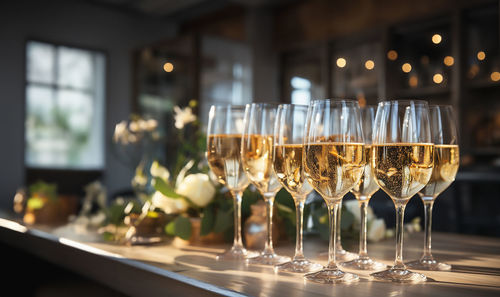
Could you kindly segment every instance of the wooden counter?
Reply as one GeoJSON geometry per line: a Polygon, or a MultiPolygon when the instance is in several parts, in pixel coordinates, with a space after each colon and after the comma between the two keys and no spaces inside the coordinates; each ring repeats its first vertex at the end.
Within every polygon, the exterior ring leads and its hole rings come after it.
{"type": "MultiPolygon", "coordinates": [[[[436,257],[454,266],[452,272],[424,272],[428,277],[428,281],[422,284],[400,284],[371,281],[367,272],[357,272],[360,277],[360,282],[346,285],[322,285],[304,281],[301,274],[275,274],[272,268],[264,266],[247,265],[216,261],[214,256],[229,246],[194,247],[190,246],[176,247],[169,243],[152,246],[121,246],[96,242],[81,242],[74,239],[56,237],[48,231],[26,227],[13,221],[0,218],[0,241],[26,251],[51,262],[93,279],[107,286],[131,296],[194,296],[217,295],[238,296],[242,295],[261,296],[419,296],[500,296],[500,239],[439,233],[433,233],[433,252],[436,257]]],[[[390,239],[377,243],[368,245],[369,255],[391,265],[394,254],[395,240],[390,239]]],[[[405,237],[405,260],[411,260],[420,257],[423,243],[423,234],[415,233],[405,237]]],[[[325,265],[326,258],[316,256],[327,249],[327,243],[314,238],[306,238],[305,243],[306,255],[325,265]]],[[[293,246],[278,246],[277,251],[284,254],[293,255],[293,246]]]]}

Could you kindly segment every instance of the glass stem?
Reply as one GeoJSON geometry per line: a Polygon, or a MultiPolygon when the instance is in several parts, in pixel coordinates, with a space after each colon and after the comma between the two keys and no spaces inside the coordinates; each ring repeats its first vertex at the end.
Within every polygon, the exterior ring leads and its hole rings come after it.
{"type": "Polygon", "coordinates": [[[327,269],[333,270],[337,270],[338,268],[336,264],[336,257],[337,239],[336,232],[338,211],[340,204],[340,200],[328,203],[327,206],[328,207],[329,223],[330,236],[329,241],[328,262],[327,269]]]}
{"type": "Polygon", "coordinates": [[[425,229],[424,250],[423,259],[432,260],[431,247],[431,241],[432,219],[432,213],[434,201],[435,200],[431,197],[425,197],[421,200],[423,200],[425,213],[425,229]]]}
{"type": "Polygon", "coordinates": [[[301,197],[295,199],[296,215],[296,245],[295,254],[293,260],[302,260],[305,258],[303,252],[303,212],[305,203],[305,199],[301,197]]]}
{"type": "Polygon", "coordinates": [[[271,194],[273,195],[264,195],[265,200],[266,204],[267,224],[267,236],[264,251],[265,254],[274,254],[273,244],[272,239],[273,209],[274,204],[275,194],[271,194]]]}
{"type": "Polygon", "coordinates": [[[396,208],[396,243],[397,241],[395,263],[393,269],[402,270],[407,269],[403,262],[403,242],[404,220],[404,213],[407,201],[400,202],[395,202],[396,208]]]}
{"type": "Polygon", "coordinates": [[[241,210],[242,196],[243,192],[241,191],[231,191],[234,201],[234,237],[233,248],[239,248],[239,249],[243,248],[241,233],[241,210]]]}
{"type": "Polygon", "coordinates": [[[341,218],[342,204],[342,200],[339,201],[337,210],[336,219],[336,252],[339,252],[343,250],[342,244],[341,241],[341,218]]]}
{"type": "Polygon", "coordinates": [[[369,199],[369,197],[365,196],[361,196],[358,201],[359,201],[361,218],[360,232],[359,253],[359,259],[362,260],[366,260],[369,258],[367,252],[367,214],[369,199]]]}

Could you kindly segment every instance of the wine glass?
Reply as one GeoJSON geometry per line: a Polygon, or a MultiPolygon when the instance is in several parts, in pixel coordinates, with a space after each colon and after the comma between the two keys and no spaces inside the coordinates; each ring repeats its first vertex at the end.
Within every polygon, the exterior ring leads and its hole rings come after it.
{"type": "Polygon", "coordinates": [[[364,151],[364,139],[359,118],[359,107],[357,101],[347,100],[316,100],[309,106],[306,128],[306,136],[304,140],[304,169],[309,182],[325,201],[328,209],[330,234],[327,266],[317,272],[306,274],[305,278],[311,281],[330,284],[357,281],[359,277],[353,274],[341,271],[336,264],[336,229],[339,206],[343,196],[358,182],[362,174],[365,162],[364,151]]]}
{"type": "Polygon", "coordinates": [[[245,259],[248,254],[247,250],[243,246],[241,234],[241,210],[242,196],[244,191],[249,184],[248,178],[244,172],[241,162],[241,143],[243,128],[244,106],[222,105],[214,105],[210,107],[207,135],[207,158],[209,166],[219,182],[227,187],[232,195],[234,200],[234,241],[231,249],[217,256],[217,260],[238,260],[245,259]]]}
{"type": "Polygon", "coordinates": [[[434,259],[431,253],[431,238],[432,212],[434,201],[454,180],[458,170],[459,164],[459,152],[457,127],[455,115],[452,106],[448,105],[436,105],[430,107],[430,118],[431,134],[434,145],[434,168],[430,180],[426,186],[418,193],[423,201],[425,212],[425,228],[424,251],[423,255],[420,259],[406,264],[412,268],[422,270],[451,270],[451,265],[439,262],[434,259]]]}
{"type": "Polygon", "coordinates": [[[337,228],[336,232],[337,236],[336,245],[336,260],[341,261],[348,261],[357,257],[357,254],[347,251],[342,247],[341,238],[341,221],[342,205],[342,201],[341,199],[337,212],[338,212],[337,217],[337,228]]]}
{"type": "Polygon", "coordinates": [[[248,259],[248,263],[256,264],[273,265],[289,261],[290,257],[279,256],[274,252],[272,240],[272,224],[273,208],[275,196],[281,187],[272,165],[274,123],[278,105],[267,103],[253,103],[246,105],[244,120],[244,129],[241,147],[241,154],[243,167],[249,179],[255,186],[261,194],[266,202],[267,226],[267,236],[264,250],[258,256],[248,259]]]}
{"type": "Polygon", "coordinates": [[[359,203],[361,219],[360,230],[359,255],[358,258],[348,262],[340,263],[343,267],[361,270],[379,270],[385,268],[385,264],[371,260],[367,252],[367,214],[368,206],[371,196],[380,188],[374,180],[370,162],[372,158],[371,149],[371,142],[373,125],[376,110],[374,106],[367,106],[360,109],[361,119],[361,127],[362,127],[365,139],[365,152],[366,162],[363,174],[359,182],[355,185],[351,191],[355,196],[359,203]]]}
{"type": "Polygon", "coordinates": [[[303,273],[318,270],[322,268],[321,264],[314,263],[305,258],[303,251],[303,211],[307,196],[313,189],[306,179],[303,170],[302,155],[303,157],[303,143],[305,128],[305,123],[308,107],[304,105],[281,104],[278,108],[274,129],[274,139],[273,162],[274,169],[279,181],[283,186],[291,195],[295,203],[296,211],[296,243],[295,254],[292,260],[275,266],[276,271],[300,272],[303,273]]]}
{"type": "Polygon", "coordinates": [[[375,279],[397,282],[419,282],[427,280],[424,275],[407,270],[403,262],[403,229],[404,213],[407,202],[427,184],[431,176],[433,167],[433,145],[430,131],[429,110],[427,102],[414,100],[380,101],[377,111],[372,141],[372,167],[375,179],[380,188],[389,195],[395,204],[396,212],[396,242],[397,240],[395,263],[393,267],[387,270],[371,274],[375,279]]]}

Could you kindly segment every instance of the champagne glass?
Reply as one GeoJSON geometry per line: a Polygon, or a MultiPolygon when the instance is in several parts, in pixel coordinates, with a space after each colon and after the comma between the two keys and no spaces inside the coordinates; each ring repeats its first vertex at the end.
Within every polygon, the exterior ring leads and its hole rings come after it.
{"type": "Polygon", "coordinates": [[[428,104],[424,101],[407,100],[380,102],[377,110],[372,141],[372,166],[375,180],[382,190],[388,194],[393,201],[396,209],[396,242],[397,240],[395,263],[393,267],[370,275],[376,279],[397,282],[419,282],[427,280],[424,275],[407,270],[403,262],[403,229],[404,213],[407,202],[427,184],[431,176],[433,167],[433,147],[430,129],[428,104]]]}
{"type": "Polygon", "coordinates": [[[266,103],[253,103],[246,105],[244,121],[244,129],[242,141],[241,154],[243,167],[249,179],[256,187],[263,197],[266,203],[267,225],[267,234],[265,247],[259,256],[247,259],[249,263],[255,264],[274,265],[291,260],[289,257],[279,256],[274,252],[272,240],[272,224],[273,208],[275,196],[281,188],[280,184],[272,166],[273,142],[273,129],[278,105],[266,103]]]}
{"type": "Polygon", "coordinates": [[[244,191],[249,184],[248,178],[244,172],[241,163],[241,143],[243,128],[244,106],[222,105],[214,105],[210,107],[207,135],[207,156],[208,164],[220,183],[226,186],[232,194],[234,201],[234,239],[232,248],[224,253],[217,256],[217,260],[239,260],[244,259],[248,256],[248,252],[243,246],[241,234],[241,210],[242,196],[244,191]]]}
{"type": "Polygon", "coordinates": [[[414,261],[406,264],[412,268],[422,270],[451,270],[451,265],[439,262],[434,259],[431,253],[431,238],[432,212],[434,201],[454,180],[458,170],[459,164],[459,152],[457,127],[453,107],[449,105],[437,105],[435,106],[430,106],[430,117],[431,133],[434,144],[434,168],[429,183],[418,193],[423,202],[425,211],[425,228],[424,251],[423,255],[420,260],[414,261]]]}
{"type": "Polygon", "coordinates": [[[338,212],[337,217],[337,227],[336,235],[337,233],[336,248],[336,260],[343,261],[348,261],[353,259],[357,257],[357,254],[346,251],[342,246],[341,239],[341,221],[342,205],[342,201],[341,199],[337,212],[338,212]]]}
{"type": "Polygon", "coordinates": [[[359,118],[359,107],[357,101],[347,100],[315,100],[309,107],[306,125],[306,136],[304,140],[304,156],[303,160],[306,176],[309,182],[325,201],[328,209],[330,234],[327,266],[317,272],[306,274],[305,278],[311,281],[331,284],[357,281],[359,277],[353,274],[341,271],[336,264],[336,229],[339,206],[343,196],[358,182],[362,174],[365,162],[364,151],[364,139],[359,118]]]}
{"type": "Polygon", "coordinates": [[[322,268],[321,264],[314,263],[305,258],[303,251],[303,211],[307,196],[313,189],[306,179],[303,170],[302,155],[303,157],[303,143],[305,128],[305,122],[308,107],[304,105],[281,104],[278,108],[274,129],[274,139],[273,162],[274,169],[279,181],[283,186],[291,195],[295,203],[296,211],[296,243],[295,254],[292,261],[274,266],[277,271],[299,272],[302,273],[318,270],[322,268]]]}
{"type": "Polygon", "coordinates": [[[375,106],[367,106],[360,109],[361,119],[361,127],[362,127],[365,139],[365,151],[366,163],[364,169],[363,175],[358,183],[353,188],[351,191],[355,196],[359,203],[361,219],[360,230],[359,255],[357,259],[340,264],[344,267],[361,270],[380,270],[386,267],[386,265],[380,262],[376,262],[369,258],[367,251],[367,214],[368,206],[371,196],[380,188],[374,180],[370,162],[372,157],[371,150],[371,143],[373,124],[375,117],[375,106]]]}

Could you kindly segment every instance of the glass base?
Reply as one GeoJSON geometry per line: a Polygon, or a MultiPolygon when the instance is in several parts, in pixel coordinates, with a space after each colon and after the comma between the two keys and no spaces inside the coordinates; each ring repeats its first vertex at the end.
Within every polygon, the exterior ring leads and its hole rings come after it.
{"type": "Polygon", "coordinates": [[[254,257],[258,254],[254,252],[249,252],[245,249],[246,248],[233,246],[230,250],[228,250],[221,254],[217,255],[216,260],[233,261],[237,261],[244,260],[250,257],[254,257]]]}
{"type": "MultiPolygon", "coordinates": [[[[345,261],[349,261],[357,258],[359,256],[355,253],[352,253],[347,251],[343,249],[340,249],[340,251],[337,247],[336,257],[336,261],[340,261],[338,262],[345,261]]],[[[318,255],[321,257],[328,257],[328,252],[323,252],[318,255]]]]}
{"type": "Polygon", "coordinates": [[[420,270],[441,271],[447,271],[451,270],[451,265],[444,263],[439,262],[433,259],[421,259],[419,260],[413,261],[406,264],[409,267],[413,269],[420,270]]]}
{"type": "Polygon", "coordinates": [[[341,263],[340,265],[346,268],[354,269],[359,270],[381,270],[387,268],[387,265],[384,264],[379,262],[373,261],[372,259],[368,258],[360,258],[346,262],[341,263]]]}
{"type": "Polygon", "coordinates": [[[302,273],[306,273],[316,271],[322,269],[323,267],[321,264],[315,263],[307,259],[299,259],[301,260],[296,259],[288,262],[277,265],[274,268],[276,272],[285,272],[302,273]]]}
{"type": "Polygon", "coordinates": [[[355,282],[359,280],[358,276],[354,274],[342,271],[338,269],[330,269],[326,268],[317,272],[309,273],[304,276],[305,279],[314,282],[325,284],[329,284],[346,283],[355,282]]]}
{"type": "Polygon", "coordinates": [[[410,271],[406,269],[394,269],[393,268],[379,272],[374,273],[370,275],[372,277],[377,280],[384,281],[392,282],[407,283],[415,283],[422,282],[426,281],[426,276],[422,274],[410,271]]]}
{"type": "Polygon", "coordinates": [[[277,265],[291,260],[290,257],[278,255],[276,253],[272,252],[267,252],[263,251],[260,255],[254,257],[248,258],[247,259],[247,263],[250,264],[273,265],[277,265]]]}

